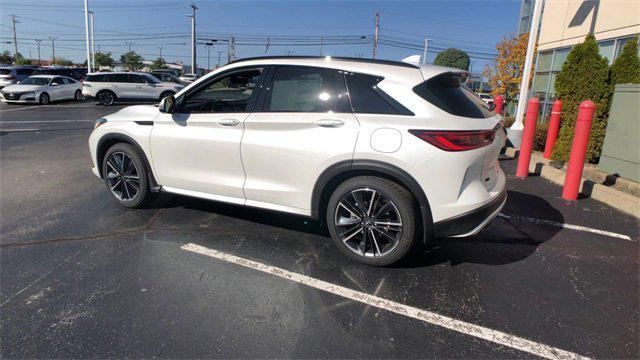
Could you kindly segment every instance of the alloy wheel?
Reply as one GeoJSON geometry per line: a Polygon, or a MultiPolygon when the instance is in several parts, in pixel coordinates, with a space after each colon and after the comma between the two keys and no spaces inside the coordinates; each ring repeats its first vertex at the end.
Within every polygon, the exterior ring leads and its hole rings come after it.
{"type": "Polygon", "coordinates": [[[99,99],[102,104],[108,106],[113,104],[114,102],[114,97],[111,93],[107,92],[100,94],[100,99],[99,99]]]}
{"type": "Polygon", "coordinates": [[[367,188],[360,188],[349,192],[342,197],[335,210],[334,220],[338,236],[348,249],[358,255],[368,257],[376,257],[385,256],[395,249],[401,239],[403,228],[402,218],[398,209],[392,200],[379,191],[367,188]]]}
{"type": "Polygon", "coordinates": [[[115,152],[109,156],[106,163],[106,168],[107,172],[106,177],[109,187],[113,195],[120,200],[125,201],[133,200],[139,192],[140,186],[140,174],[136,165],[132,159],[126,154],[122,152],[115,152]]]}

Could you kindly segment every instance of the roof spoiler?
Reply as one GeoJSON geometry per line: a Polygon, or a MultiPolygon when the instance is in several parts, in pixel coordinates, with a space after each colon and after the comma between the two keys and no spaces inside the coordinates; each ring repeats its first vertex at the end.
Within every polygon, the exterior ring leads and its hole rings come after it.
{"type": "Polygon", "coordinates": [[[420,55],[411,55],[411,56],[404,58],[401,61],[405,63],[407,63],[418,66],[418,68],[421,64],[422,56],[420,55]]]}

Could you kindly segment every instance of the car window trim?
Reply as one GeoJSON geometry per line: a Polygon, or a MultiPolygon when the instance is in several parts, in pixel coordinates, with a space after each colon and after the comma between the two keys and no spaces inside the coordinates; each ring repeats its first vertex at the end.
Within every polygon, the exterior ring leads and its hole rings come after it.
{"type": "MultiPolygon", "coordinates": [[[[280,68],[294,68],[315,69],[319,69],[337,72],[344,80],[344,70],[334,68],[318,66],[298,65],[292,65],[285,64],[281,65],[271,65],[272,70],[268,79],[265,83],[267,85],[260,103],[256,108],[254,112],[258,113],[320,113],[318,114],[328,113],[328,111],[270,111],[265,109],[266,101],[269,92],[271,91],[276,71],[280,68]]],[[[348,102],[350,111],[346,112],[342,111],[337,111],[331,112],[337,114],[349,114],[353,113],[350,101],[348,97],[348,102]]],[[[345,81],[345,89],[348,95],[348,89],[345,81]]]]}
{"type": "Polygon", "coordinates": [[[254,91],[248,100],[247,108],[246,111],[240,112],[197,112],[194,114],[226,114],[249,113],[254,112],[257,98],[260,96],[262,86],[264,83],[265,76],[267,69],[271,66],[263,65],[253,65],[247,66],[233,68],[225,71],[198,85],[182,94],[177,101],[176,113],[191,114],[191,113],[182,111],[183,103],[185,98],[207,86],[223,77],[230,75],[234,73],[254,69],[262,69],[262,75],[259,80],[254,89],[254,91]]]}

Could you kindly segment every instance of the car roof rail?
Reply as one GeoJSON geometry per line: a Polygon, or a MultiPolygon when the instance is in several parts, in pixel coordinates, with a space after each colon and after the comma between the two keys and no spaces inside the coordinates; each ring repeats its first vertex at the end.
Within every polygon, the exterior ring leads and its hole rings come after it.
{"type": "Polygon", "coordinates": [[[350,57],[318,56],[262,56],[260,57],[253,57],[238,59],[230,62],[226,65],[230,64],[248,61],[257,60],[261,60],[294,59],[317,59],[317,60],[329,58],[333,60],[337,60],[357,62],[387,65],[404,67],[413,68],[420,68],[413,64],[397,61],[390,60],[372,59],[350,57]]]}

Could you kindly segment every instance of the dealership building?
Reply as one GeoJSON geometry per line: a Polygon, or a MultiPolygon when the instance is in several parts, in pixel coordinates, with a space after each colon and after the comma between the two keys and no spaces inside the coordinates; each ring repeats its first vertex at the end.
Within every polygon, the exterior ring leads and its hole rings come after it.
{"type": "MultiPolygon", "coordinates": [[[[587,34],[592,32],[598,42],[600,54],[608,60],[610,65],[618,57],[625,43],[640,33],[640,0],[545,0],[539,30],[535,70],[531,95],[540,98],[542,118],[550,115],[551,104],[555,99],[555,79],[573,46],[582,42],[587,34]]],[[[530,29],[534,0],[522,0],[518,33],[526,33],[530,29]]]]}

